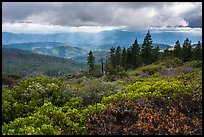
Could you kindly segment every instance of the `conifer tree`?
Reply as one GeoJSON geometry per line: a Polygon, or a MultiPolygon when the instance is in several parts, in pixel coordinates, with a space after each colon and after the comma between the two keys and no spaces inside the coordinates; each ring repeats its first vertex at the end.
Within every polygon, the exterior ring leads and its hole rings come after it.
{"type": "Polygon", "coordinates": [[[199,40],[197,45],[196,43],[196,46],[193,50],[193,59],[196,60],[202,61],[202,49],[200,41],[199,40]]]}
{"type": "Polygon", "coordinates": [[[175,44],[173,52],[174,56],[180,59],[181,59],[182,49],[180,45],[180,43],[178,39],[175,44]]]}
{"type": "Polygon", "coordinates": [[[121,47],[119,45],[116,50],[115,57],[116,66],[119,65],[120,65],[121,59],[121,47]]]}
{"type": "Polygon", "coordinates": [[[116,61],[115,52],[115,48],[112,47],[110,50],[110,61],[109,59],[110,64],[114,67],[116,66],[116,61]]]}
{"type": "Polygon", "coordinates": [[[132,63],[132,48],[130,46],[127,50],[126,63],[127,70],[128,68],[132,68],[133,64],[132,63]]]}
{"type": "Polygon", "coordinates": [[[182,54],[182,58],[184,62],[186,62],[192,60],[192,51],[191,42],[188,38],[184,41],[183,45],[182,54]]]}
{"type": "Polygon", "coordinates": [[[87,64],[89,68],[89,72],[92,72],[94,70],[95,62],[95,57],[93,55],[91,49],[88,55],[88,57],[87,61],[88,59],[87,64]]]}
{"type": "Polygon", "coordinates": [[[153,59],[152,52],[152,48],[153,48],[152,44],[152,40],[149,30],[148,31],[144,39],[141,49],[141,55],[144,65],[148,65],[148,64],[152,63],[152,57],[153,59]]]}
{"type": "Polygon", "coordinates": [[[134,44],[132,46],[132,59],[133,69],[137,68],[137,66],[138,68],[141,63],[140,54],[140,49],[137,39],[135,39],[134,44]]]}
{"type": "Polygon", "coordinates": [[[121,66],[125,69],[127,69],[126,65],[126,61],[127,55],[125,47],[124,47],[122,52],[121,61],[120,67],[121,66]]]}
{"type": "Polygon", "coordinates": [[[153,62],[155,62],[159,60],[159,56],[160,56],[159,50],[160,50],[158,46],[157,47],[153,49],[153,59],[152,57],[153,62]]]}

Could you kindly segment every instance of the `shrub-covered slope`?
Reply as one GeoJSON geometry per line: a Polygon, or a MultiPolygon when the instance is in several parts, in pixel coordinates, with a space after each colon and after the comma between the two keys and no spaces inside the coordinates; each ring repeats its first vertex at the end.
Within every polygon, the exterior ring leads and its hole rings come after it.
{"type": "Polygon", "coordinates": [[[127,73],[127,76],[121,79],[119,78],[111,82],[107,82],[105,78],[89,78],[84,76],[65,78],[48,78],[41,75],[33,78],[29,78],[22,80],[15,86],[10,89],[5,86],[2,92],[2,133],[6,135],[78,135],[88,134],[93,135],[146,135],[202,135],[202,62],[194,61],[182,64],[168,61],[164,62],[160,62],[136,69],[127,73]]]}

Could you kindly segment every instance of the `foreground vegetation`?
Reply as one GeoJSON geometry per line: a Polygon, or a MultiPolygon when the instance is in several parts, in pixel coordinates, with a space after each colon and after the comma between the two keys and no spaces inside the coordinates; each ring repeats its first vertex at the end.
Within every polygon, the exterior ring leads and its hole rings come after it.
{"type": "Polygon", "coordinates": [[[202,135],[202,61],[191,61],[182,63],[177,57],[173,60],[161,61],[146,66],[140,67],[134,70],[125,72],[126,74],[123,78],[117,77],[111,83],[106,76],[95,78],[88,75],[80,75],[73,77],[51,78],[41,75],[34,77],[20,79],[16,86],[3,86],[2,97],[2,133],[6,135],[82,135],[86,134],[93,135],[99,134],[130,135],[148,135],[157,134],[164,135],[168,134],[176,135],[180,134],[185,135],[202,135]]]}

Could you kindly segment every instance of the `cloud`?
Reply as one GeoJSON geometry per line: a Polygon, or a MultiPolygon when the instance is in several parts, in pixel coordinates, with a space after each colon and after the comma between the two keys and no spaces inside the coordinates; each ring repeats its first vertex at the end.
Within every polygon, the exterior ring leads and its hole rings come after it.
{"type": "Polygon", "coordinates": [[[35,23],[27,23],[21,22],[23,23],[6,23],[2,24],[2,32],[7,32],[20,33],[41,34],[58,33],[75,32],[84,32],[95,33],[106,30],[120,29],[124,29],[127,27],[121,26],[122,27],[110,26],[88,26],[72,27],[56,25],[51,25],[35,23]]]}
{"type": "Polygon", "coordinates": [[[189,26],[196,28],[197,27],[202,28],[202,17],[198,18],[193,18],[189,19],[189,26]]]}
{"type": "Polygon", "coordinates": [[[40,3],[34,2],[7,2],[9,3],[4,2],[2,6],[2,19],[3,23],[14,23],[22,21],[29,21],[34,23],[52,25],[69,26],[73,27],[86,26],[114,26],[118,27],[122,26],[133,27],[144,27],[159,26],[163,27],[168,26],[181,26],[198,27],[202,27],[201,19],[202,17],[202,3],[200,2],[142,2],[64,2],[66,3],[58,2],[44,2],[40,3]]]}

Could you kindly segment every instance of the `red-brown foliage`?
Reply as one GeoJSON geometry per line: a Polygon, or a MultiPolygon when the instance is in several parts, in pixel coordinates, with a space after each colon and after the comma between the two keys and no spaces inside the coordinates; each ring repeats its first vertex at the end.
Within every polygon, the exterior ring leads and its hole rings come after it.
{"type": "MultiPolygon", "coordinates": [[[[177,107],[174,102],[165,108],[159,107],[149,101],[142,99],[138,99],[137,101],[133,102],[129,100],[121,100],[114,103],[112,107],[98,115],[95,114],[88,117],[88,123],[87,125],[89,129],[89,134],[94,135],[100,134],[101,135],[180,135],[178,134],[185,135],[198,135],[202,134],[202,118],[198,117],[198,115],[192,116],[193,111],[188,111],[188,116],[180,111],[183,106],[188,107],[185,103],[177,102],[177,107]]],[[[184,108],[187,110],[189,108],[184,108]]],[[[197,104],[192,104],[195,105],[197,104]]],[[[198,104],[201,105],[203,104],[198,104]]],[[[201,111],[202,113],[202,108],[201,111]]]]}

